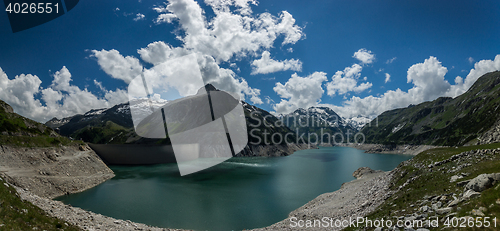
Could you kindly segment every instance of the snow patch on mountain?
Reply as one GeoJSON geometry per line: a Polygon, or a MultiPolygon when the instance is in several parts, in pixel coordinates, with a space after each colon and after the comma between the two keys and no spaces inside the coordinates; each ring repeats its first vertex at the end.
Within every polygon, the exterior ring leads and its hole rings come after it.
{"type": "Polygon", "coordinates": [[[98,115],[99,115],[106,111],[107,110],[109,109],[98,109],[96,110],[91,110],[83,115],[87,117],[89,116],[98,115]]]}
{"type": "Polygon", "coordinates": [[[361,116],[356,116],[358,117],[354,117],[347,119],[348,118],[344,118],[344,119],[348,125],[349,124],[353,127],[359,130],[367,124],[368,124],[373,120],[369,118],[361,116]]]}

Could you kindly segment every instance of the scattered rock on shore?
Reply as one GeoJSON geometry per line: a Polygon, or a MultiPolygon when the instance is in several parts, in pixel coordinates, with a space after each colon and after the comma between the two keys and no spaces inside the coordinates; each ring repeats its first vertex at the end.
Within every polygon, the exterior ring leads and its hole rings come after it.
{"type": "Polygon", "coordinates": [[[367,167],[360,167],[352,174],[353,176],[354,177],[358,179],[366,175],[372,174],[375,173],[379,173],[383,171],[379,170],[372,170],[371,168],[367,167]]]}

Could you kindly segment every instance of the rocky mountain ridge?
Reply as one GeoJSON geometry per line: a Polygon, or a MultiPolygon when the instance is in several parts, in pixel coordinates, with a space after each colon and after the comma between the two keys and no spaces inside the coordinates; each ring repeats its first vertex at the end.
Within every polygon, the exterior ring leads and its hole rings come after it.
{"type": "MultiPolygon", "coordinates": [[[[122,103],[114,106],[108,109],[100,109],[92,110],[82,115],[77,115],[61,119],[54,118],[47,122],[46,125],[55,129],[59,129],[61,135],[72,137],[73,139],[82,140],[86,142],[101,144],[170,144],[169,139],[149,139],[138,136],[135,131],[129,103],[122,103]]],[[[289,155],[298,150],[310,147],[306,143],[297,139],[295,133],[287,127],[279,124],[277,118],[268,112],[244,101],[241,101],[247,123],[247,129],[249,142],[243,151],[237,154],[237,156],[284,156],[289,155]],[[286,139],[272,141],[272,134],[280,134],[280,137],[286,137],[286,139]],[[266,145],[266,141],[272,142],[266,145]]],[[[219,91],[212,87],[205,87],[210,91],[219,91]]],[[[158,108],[164,106],[159,104],[154,106],[158,108]]],[[[134,102],[133,106],[139,105],[134,102]]]]}
{"type": "Polygon", "coordinates": [[[361,131],[366,137],[368,143],[389,144],[393,145],[402,144],[412,144],[416,145],[425,144],[443,146],[452,146],[500,141],[500,137],[497,130],[491,130],[494,126],[498,127],[500,119],[500,72],[496,71],[484,75],[478,79],[468,91],[461,95],[454,98],[446,97],[442,97],[430,102],[426,102],[416,105],[411,105],[406,108],[396,109],[384,112],[376,118],[378,126],[365,126],[361,131]],[[482,137],[483,133],[485,135],[490,134],[490,137],[482,137]]]}
{"type": "Polygon", "coordinates": [[[301,135],[303,134],[307,137],[310,137],[310,142],[322,145],[329,145],[346,142],[348,134],[351,141],[354,134],[358,131],[360,124],[364,120],[360,119],[348,120],[340,116],[330,108],[326,107],[311,107],[307,109],[300,108],[291,113],[280,116],[280,120],[282,120],[285,126],[289,127],[293,131],[301,135]],[[336,136],[334,141],[332,137],[336,136]]]}

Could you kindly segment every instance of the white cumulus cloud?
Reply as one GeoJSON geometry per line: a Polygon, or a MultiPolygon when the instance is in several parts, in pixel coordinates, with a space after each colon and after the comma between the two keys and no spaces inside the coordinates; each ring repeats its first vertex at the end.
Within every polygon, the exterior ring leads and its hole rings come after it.
{"type": "Polygon", "coordinates": [[[5,72],[0,68],[0,98],[9,104],[14,108],[15,112],[32,119],[40,122],[44,122],[54,117],[60,118],[74,115],[84,113],[92,109],[109,107],[117,104],[126,102],[128,98],[126,91],[119,89],[113,91],[102,88],[101,90],[105,97],[99,97],[92,93],[86,89],[83,90],[76,86],[71,84],[72,75],[64,65],[60,70],[53,74],[54,79],[49,87],[44,89],[40,86],[42,82],[36,75],[26,74],[17,75],[14,79],[9,79],[5,72]]]}
{"type": "Polygon", "coordinates": [[[320,100],[324,92],[322,85],[324,81],[327,81],[326,73],[322,72],[316,72],[306,77],[301,77],[294,73],[288,81],[284,84],[278,82],[273,89],[282,99],[279,103],[273,106],[276,113],[282,114],[289,113],[298,108],[307,108],[319,104],[321,100],[320,100]]]}
{"type": "Polygon", "coordinates": [[[100,51],[96,50],[92,50],[92,56],[96,57],[98,63],[102,70],[113,78],[120,79],[128,83],[137,76],[141,74],[142,70],[142,66],[137,58],[130,56],[123,57],[117,50],[113,49],[108,51],[103,49],[100,51]]]}
{"type": "MultiPolygon", "coordinates": [[[[251,87],[246,80],[240,77],[234,71],[218,66],[224,62],[232,65],[232,59],[240,59],[244,57],[255,58],[262,50],[266,50],[274,46],[275,40],[280,36],[284,36],[281,45],[294,44],[303,37],[302,28],[296,25],[293,16],[284,10],[278,16],[274,16],[267,12],[254,15],[251,9],[251,5],[257,5],[256,1],[239,0],[219,1],[206,1],[216,15],[209,19],[205,15],[204,10],[194,0],[172,0],[163,5],[154,7],[153,10],[159,14],[156,19],[155,23],[170,23],[175,20],[183,31],[183,35],[176,38],[184,43],[179,47],[174,47],[162,41],[153,42],[146,47],[138,50],[141,59],[154,65],[153,69],[170,59],[193,53],[198,57],[198,62],[205,82],[214,84],[217,88],[238,94],[242,99],[248,97],[252,103],[259,104],[263,103],[259,89],[251,87]]],[[[301,71],[302,64],[299,60],[291,59],[280,61],[272,60],[269,52],[264,51],[260,59],[250,62],[253,66],[253,73],[270,73],[285,70],[301,71]]],[[[239,66],[229,65],[232,69],[239,70],[239,66]]],[[[131,68],[121,68],[127,70],[131,68]]],[[[108,70],[108,74],[113,72],[108,70]]]]}
{"type": "Polygon", "coordinates": [[[362,83],[358,85],[358,80],[361,74],[362,66],[358,64],[354,64],[350,67],[346,67],[343,71],[337,71],[332,77],[332,81],[326,84],[327,89],[327,93],[329,96],[333,96],[337,94],[342,95],[347,93],[353,91],[357,93],[361,92],[371,87],[373,83],[365,82],[367,83],[362,83]]]}
{"type": "Polygon", "coordinates": [[[353,57],[357,59],[363,63],[364,64],[370,64],[374,62],[375,58],[375,54],[372,53],[372,51],[370,51],[364,48],[362,48],[360,49],[354,53],[353,57]]]}
{"type": "Polygon", "coordinates": [[[185,33],[185,36],[179,39],[184,42],[186,48],[193,49],[204,54],[213,56],[218,62],[222,61],[226,61],[235,56],[244,56],[248,54],[253,54],[263,48],[271,48],[278,36],[283,35],[284,37],[282,45],[289,44],[294,44],[304,36],[301,28],[295,24],[295,20],[291,14],[283,10],[278,17],[274,16],[267,12],[253,16],[249,7],[252,4],[257,4],[253,1],[207,1],[206,4],[212,7],[215,17],[208,21],[205,16],[204,12],[196,2],[191,0],[173,0],[163,6],[153,8],[159,13],[156,22],[161,23],[165,22],[170,23],[174,19],[178,21],[185,33]],[[232,11],[230,5],[236,8],[235,12],[232,11]]]}
{"type": "Polygon", "coordinates": [[[301,71],[302,69],[302,61],[294,59],[279,61],[275,60],[270,57],[270,51],[263,51],[261,59],[254,60],[252,63],[252,75],[259,74],[265,74],[277,72],[286,70],[301,71]]]}
{"type": "Polygon", "coordinates": [[[407,91],[412,95],[416,102],[421,102],[435,99],[439,97],[444,95],[450,87],[450,84],[444,78],[448,70],[440,63],[436,57],[431,56],[422,63],[415,64],[410,67],[407,72],[407,83],[413,83],[414,87],[407,91]]]}
{"type": "Polygon", "coordinates": [[[165,62],[170,59],[176,57],[182,56],[188,54],[184,49],[177,47],[173,47],[166,43],[162,41],[157,41],[149,44],[146,48],[142,48],[138,50],[138,52],[142,60],[155,65],[165,62]]]}
{"type": "Polygon", "coordinates": [[[451,97],[455,97],[466,92],[476,81],[480,77],[485,74],[489,72],[496,71],[500,70],[500,55],[496,55],[494,60],[483,60],[479,61],[474,64],[474,68],[470,70],[469,74],[465,77],[465,81],[462,77],[458,76],[455,79],[455,85],[452,86],[446,95],[451,97]]]}

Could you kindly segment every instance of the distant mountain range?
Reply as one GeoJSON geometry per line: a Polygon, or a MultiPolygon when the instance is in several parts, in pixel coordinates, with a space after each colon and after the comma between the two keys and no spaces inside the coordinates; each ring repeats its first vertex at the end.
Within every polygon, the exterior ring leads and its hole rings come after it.
{"type": "Polygon", "coordinates": [[[330,108],[326,107],[311,107],[307,109],[300,108],[291,113],[279,116],[280,118],[287,127],[299,134],[305,134],[306,136],[310,135],[310,141],[314,143],[320,143],[327,144],[347,142],[347,137],[349,132],[349,140],[352,141],[354,134],[366,123],[371,121],[367,118],[359,117],[348,120],[340,116],[330,108]],[[336,134],[334,142],[332,137],[336,134]],[[323,139],[320,138],[323,134],[323,139]]]}
{"type": "MultiPolygon", "coordinates": [[[[46,125],[58,131],[62,135],[87,142],[98,144],[170,144],[169,139],[156,139],[142,138],[135,133],[129,103],[120,104],[108,109],[102,109],[92,110],[82,115],[77,115],[61,119],[54,118],[45,123],[46,125]]],[[[297,140],[295,133],[286,126],[280,126],[278,122],[279,119],[266,111],[242,101],[247,127],[249,143],[247,147],[238,155],[249,156],[261,155],[268,156],[275,156],[288,155],[299,149],[306,148],[307,141],[297,140]],[[280,136],[282,139],[275,138],[280,136]],[[278,134],[273,137],[273,134],[278,134]]],[[[213,86],[205,88],[212,90],[217,91],[213,86]]],[[[163,105],[155,105],[159,108],[163,105]]]]}
{"type": "Polygon", "coordinates": [[[500,142],[500,134],[496,132],[500,122],[500,72],[496,71],[491,73],[486,74],[479,78],[469,90],[456,98],[442,97],[430,102],[426,102],[416,105],[410,105],[410,107],[391,110],[383,113],[376,118],[377,122],[372,123],[372,126],[366,126],[360,131],[366,135],[367,142],[371,143],[388,144],[424,144],[454,146],[462,145],[470,143],[493,142],[500,142]]]}
{"type": "MultiPolygon", "coordinates": [[[[282,142],[280,144],[291,143],[308,143],[309,141],[313,143],[321,143],[319,138],[321,133],[333,135],[336,133],[346,134],[348,131],[353,134],[359,130],[364,124],[370,121],[368,118],[359,117],[350,119],[349,120],[341,117],[331,109],[326,107],[311,107],[307,109],[299,109],[289,114],[279,116],[279,118],[262,109],[242,101],[248,126],[248,132],[249,144],[282,142]],[[272,135],[277,133],[282,134],[279,136],[287,139],[278,140],[275,135],[274,141],[272,135]],[[304,141],[296,139],[302,134],[305,134],[304,141]],[[312,135],[309,139],[307,134],[314,133],[318,136],[312,135]],[[293,134],[286,135],[288,132],[293,134]]],[[[54,118],[45,123],[46,125],[57,130],[62,135],[89,142],[98,144],[151,143],[168,143],[168,140],[154,139],[147,139],[139,137],[134,131],[132,118],[129,103],[120,104],[108,109],[98,109],[92,110],[82,115],[77,115],[61,119],[54,118]]],[[[156,105],[155,107],[159,108],[164,105],[156,105]]],[[[324,143],[328,143],[325,136],[324,143]]]]}

